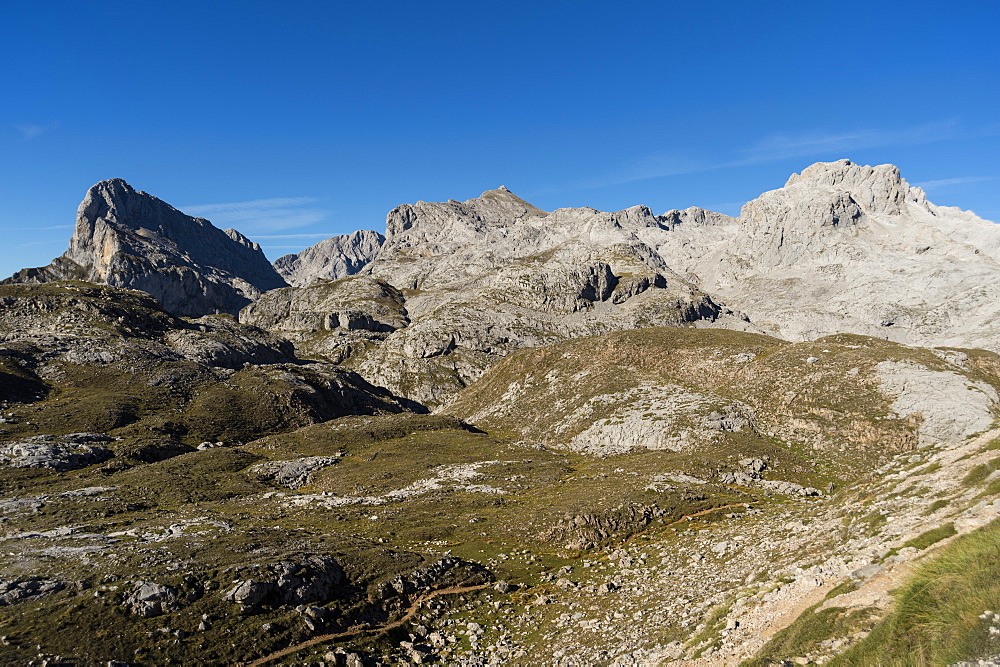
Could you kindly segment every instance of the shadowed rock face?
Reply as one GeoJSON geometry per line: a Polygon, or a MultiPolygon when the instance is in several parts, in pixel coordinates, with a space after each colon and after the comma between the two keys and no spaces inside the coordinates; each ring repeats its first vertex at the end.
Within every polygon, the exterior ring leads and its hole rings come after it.
{"type": "Polygon", "coordinates": [[[270,265],[258,246],[234,230],[219,230],[207,220],[189,216],[145,192],[137,191],[120,178],[99,182],[89,190],[78,210],[75,229],[68,251],[45,267],[24,269],[5,281],[9,283],[43,283],[69,279],[79,279],[110,286],[143,290],[152,295],[167,310],[177,315],[192,316],[223,312],[234,313],[263,292],[286,284],[270,265]]]}
{"type": "Polygon", "coordinates": [[[362,269],[377,256],[385,240],[383,236],[377,232],[369,230],[360,230],[347,235],[334,236],[310,247],[297,254],[285,255],[274,262],[274,268],[290,285],[298,287],[306,286],[322,280],[334,280],[358,273],[362,269]]]}

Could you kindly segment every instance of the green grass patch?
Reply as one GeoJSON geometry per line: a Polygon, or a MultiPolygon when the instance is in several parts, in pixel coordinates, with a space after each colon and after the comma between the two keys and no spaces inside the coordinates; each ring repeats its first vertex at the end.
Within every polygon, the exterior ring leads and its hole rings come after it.
{"type": "Polygon", "coordinates": [[[937,471],[941,469],[941,464],[935,461],[922,470],[917,474],[922,475],[928,475],[937,471]]]}
{"type": "Polygon", "coordinates": [[[820,608],[821,602],[805,611],[790,625],[777,633],[758,653],[754,658],[743,663],[747,667],[755,665],[766,665],[806,655],[821,649],[821,642],[866,630],[874,623],[873,610],[868,608],[851,610],[839,607],[820,608]]]}
{"type": "Polygon", "coordinates": [[[829,591],[823,600],[828,600],[846,593],[856,590],[858,582],[857,582],[852,579],[848,579],[829,591]]]}
{"type": "Polygon", "coordinates": [[[988,462],[983,464],[978,465],[971,469],[963,479],[964,486],[974,486],[981,483],[994,472],[1000,469],[1000,457],[996,457],[988,462]]]}
{"type": "Polygon", "coordinates": [[[949,503],[946,499],[939,499],[930,504],[925,512],[925,516],[931,514],[947,506],[949,503]]]}
{"type": "Polygon", "coordinates": [[[929,530],[903,544],[903,548],[910,547],[923,550],[942,540],[957,534],[956,530],[953,523],[950,522],[942,526],[929,530]]]}
{"type": "Polygon", "coordinates": [[[989,623],[978,617],[986,610],[996,610],[1000,605],[1000,560],[997,556],[1000,539],[1000,522],[995,521],[987,526],[960,538],[943,548],[939,555],[918,568],[898,593],[894,611],[876,626],[868,637],[828,664],[858,666],[897,665],[940,665],[992,655],[1000,651],[1000,643],[989,634],[989,623]]]}
{"type": "Polygon", "coordinates": [[[989,483],[979,495],[981,497],[996,497],[1000,496],[1000,479],[996,479],[989,483]]]}

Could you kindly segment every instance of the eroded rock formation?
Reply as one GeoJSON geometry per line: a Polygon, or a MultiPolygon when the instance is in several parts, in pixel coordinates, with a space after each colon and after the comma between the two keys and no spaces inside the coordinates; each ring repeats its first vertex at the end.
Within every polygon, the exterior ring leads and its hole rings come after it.
{"type": "Polygon", "coordinates": [[[76,224],[68,251],[45,267],[24,269],[5,281],[11,283],[44,283],[73,279],[144,291],[152,295],[167,310],[178,315],[195,317],[212,313],[234,313],[264,292],[286,284],[270,265],[258,245],[235,230],[219,230],[206,219],[188,216],[152,195],[134,189],[122,179],[111,179],[97,184],[90,189],[77,211],[76,224]]]}

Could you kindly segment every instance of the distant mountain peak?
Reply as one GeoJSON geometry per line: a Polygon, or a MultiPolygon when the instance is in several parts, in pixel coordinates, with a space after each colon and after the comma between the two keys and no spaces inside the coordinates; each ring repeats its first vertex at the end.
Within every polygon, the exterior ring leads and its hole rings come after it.
{"type": "Polygon", "coordinates": [[[235,312],[262,292],[286,285],[261,252],[260,247],[235,230],[221,231],[205,219],[191,217],[153,196],[135,189],[123,179],[115,178],[100,182],[89,188],[78,209],[75,228],[67,251],[48,266],[20,271],[5,282],[46,283],[70,278],[146,291],[159,301],[164,308],[178,315],[195,316],[218,312],[235,312]]]}
{"type": "Polygon", "coordinates": [[[333,280],[356,274],[377,256],[385,240],[383,234],[370,230],[359,230],[346,235],[339,235],[324,240],[298,253],[286,255],[277,259],[273,265],[277,272],[292,286],[303,287],[324,280],[333,280]]]}

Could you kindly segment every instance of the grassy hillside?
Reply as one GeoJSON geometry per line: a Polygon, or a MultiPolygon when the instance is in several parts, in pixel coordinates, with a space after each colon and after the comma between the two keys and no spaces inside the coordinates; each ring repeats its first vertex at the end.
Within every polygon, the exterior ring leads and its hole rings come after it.
{"type": "Polygon", "coordinates": [[[843,480],[854,478],[896,454],[916,449],[922,416],[896,414],[892,398],[882,387],[877,366],[886,360],[909,364],[932,372],[957,373],[970,382],[997,383],[997,355],[980,351],[970,352],[962,369],[931,351],[860,336],[841,335],[795,344],[759,335],[731,331],[682,328],[651,328],[569,341],[541,348],[518,351],[499,363],[444,409],[483,427],[506,430],[521,437],[558,446],[573,447],[595,422],[611,425],[640,422],[676,450],[711,451],[721,461],[747,456],[776,456],[797,473],[812,469],[843,480]],[[710,427],[710,414],[739,413],[747,423],[739,429],[710,427]]]}

